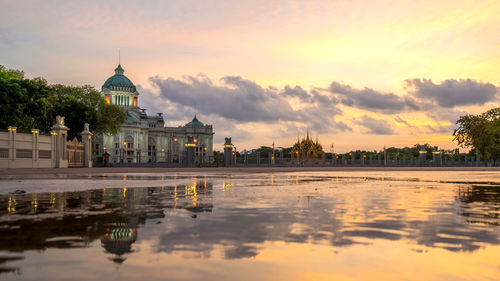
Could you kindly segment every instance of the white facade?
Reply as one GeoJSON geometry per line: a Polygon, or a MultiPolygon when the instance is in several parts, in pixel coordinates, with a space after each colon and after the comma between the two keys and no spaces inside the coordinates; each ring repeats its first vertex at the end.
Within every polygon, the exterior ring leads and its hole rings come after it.
{"type": "Polygon", "coordinates": [[[119,105],[124,108],[127,114],[127,119],[120,129],[119,133],[115,135],[96,135],[94,142],[94,160],[98,162],[102,160],[104,153],[109,154],[109,163],[146,163],[151,162],[182,163],[186,149],[187,137],[194,137],[196,145],[195,156],[197,163],[205,163],[213,161],[213,129],[211,125],[206,125],[199,121],[195,116],[191,122],[179,127],[166,127],[162,113],[152,116],[148,116],[145,111],[137,106],[139,94],[130,80],[123,75],[123,70],[120,65],[115,70],[115,75],[109,78],[102,87],[102,93],[107,103],[119,105]]]}

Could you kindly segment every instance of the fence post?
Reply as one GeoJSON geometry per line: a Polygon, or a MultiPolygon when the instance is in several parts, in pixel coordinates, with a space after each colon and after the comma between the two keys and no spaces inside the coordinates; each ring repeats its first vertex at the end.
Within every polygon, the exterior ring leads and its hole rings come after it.
{"type": "Polygon", "coordinates": [[[427,152],[424,146],[420,146],[419,155],[419,163],[421,167],[426,166],[426,156],[427,152]]]}
{"type": "Polygon", "coordinates": [[[15,143],[17,127],[9,126],[8,129],[8,168],[15,168],[14,163],[16,157],[15,148],[15,143]]]}
{"type": "Polygon", "coordinates": [[[225,137],[224,150],[224,165],[225,167],[229,167],[234,165],[234,161],[235,159],[232,154],[233,152],[233,145],[231,142],[231,137],[227,137],[226,139],[225,137]]]}
{"type": "Polygon", "coordinates": [[[51,134],[55,136],[55,151],[56,149],[55,166],[57,168],[68,168],[67,149],[67,143],[66,141],[69,128],[64,125],[64,117],[56,116],[56,124],[51,128],[52,132],[51,134]]]}
{"type": "Polygon", "coordinates": [[[91,168],[92,166],[92,138],[93,134],[89,131],[89,124],[85,122],[84,127],[84,131],[81,132],[83,145],[84,145],[84,167],[91,168]]]}
{"type": "Polygon", "coordinates": [[[31,130],[32,134],[32,168],[37,168],[38,166],[38,138],[39,130],[37,129],[33,129],[31,130]]]}

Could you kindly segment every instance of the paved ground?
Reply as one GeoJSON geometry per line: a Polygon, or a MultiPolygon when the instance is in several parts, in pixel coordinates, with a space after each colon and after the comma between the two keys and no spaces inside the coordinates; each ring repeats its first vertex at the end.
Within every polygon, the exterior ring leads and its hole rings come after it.
{"type": "Polygon", "coordinates": [[[4,176],[24,178],[52,178],[61,175],[76,175],[122,173],[174,173],[181,172],[214,173],[263,173],[296,172],[319,171],[489,171],[491,172],[496,171],[500,172],[500,167],[236,167],[228,168],[224,167],[216,168],[160,168],[138,167],[100,167],[98,168],[72,168],[58,169],[54,168],[36,169],[0,169],[0,178],[6,178],[4,176]]]}

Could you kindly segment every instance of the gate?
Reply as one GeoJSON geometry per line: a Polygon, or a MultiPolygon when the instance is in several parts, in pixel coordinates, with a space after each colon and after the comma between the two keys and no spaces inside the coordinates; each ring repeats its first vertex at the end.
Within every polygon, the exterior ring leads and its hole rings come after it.
{"type": "Polygon", "coordinates": [[[71,141],[68,141],[67,144],[68,163],[68,167],[84,167],[84,145],[83,143],[78,141],[76,137],[71,141]]]}

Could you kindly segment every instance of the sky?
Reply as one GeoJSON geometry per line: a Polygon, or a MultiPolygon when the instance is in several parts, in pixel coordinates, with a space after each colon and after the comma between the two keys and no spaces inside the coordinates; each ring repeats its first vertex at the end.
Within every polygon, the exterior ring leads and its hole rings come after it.
{"type": "Polygon", "coordinates": [[[140,91],[139,106],[146,108],[151,115],[163,111],[168,126],[178,126],[190,121],[195,113],[202,122],[214,125],[214,148],[221,148],[225,137],[231,136],[237,150],[268,146],[287,147],[306,134],[317,137],[326,151],[343,152],[358,149],[377,150],[391,146],[403,147],[426,143],[448,149],[456,148],[452,135],[457,117],[467,114],[477,114],[500,105],[500,1],[479,1],[280,1],[276,0],[232,1],[176,1],[22,1],[2,0],[0,12],[0,65],[25,71],[27,77],[44,77],[48,82],[75,85],[89,84],[99,89],[117,65],[119,52],[125,73],[140,91]]]}

